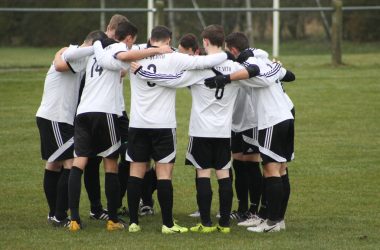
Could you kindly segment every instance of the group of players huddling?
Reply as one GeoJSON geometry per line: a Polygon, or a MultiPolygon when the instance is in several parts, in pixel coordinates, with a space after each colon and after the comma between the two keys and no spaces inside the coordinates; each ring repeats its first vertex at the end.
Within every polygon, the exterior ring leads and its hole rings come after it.
{"type": "Polygon", "coordinates": [[[173,218],[173,197],[172,172],[176,156],[176,128],[175,105],[176,88],[188,87],[192,96],[192,103],[189,127],[189,141],[186,157],[186,164],[196,167],[195,182],[198,211],[189,215],[200,218],[200,223],[190,228],[191,232],[208,233],[215,232],[230,233],[230,219],[236,219],[239,226],[245,226],[252,232],[275,232],[286,229],[284,220],[290,192],[287,164],[294,157],[294,106],[283,90],[282,83],[296,80],[294,74],[279,63],[268,60],[268,53],[260,49],[251,48],[244,33],[234,32],[225,37],[223,27],[219,25],[208,25],[201,33],[204,52],[200,49],[195,34],[186,34],[180,40],[177,52],[170,47],[172,33],[166,26],[157,26],[153,28],[147,44],[135,45],[138,29],[126,17],[116,14],[111,19],[106,32],[96,31],[90,32],[81,46],[71,45],[58,51],[46,76],[42,101],[36,115],[40,134],[42,159],[46,161],[44,180],[44,189],[49,207],[48,221],[58,227],[67,227],[71,231],[77,231],[83,228],[79,213],[82,174],[91,205],[90,218],[107,221],[106,227],[109,231],[126,229],[132,233],[141,231],[139,215],[154,214],[152,192],[156,189],[162,216],[162,233],[167,234],[189,232],[188,228],[178,225],[173,218]],[[210,213],[213,194],[210,181],[211,169],[215,169],[219,187],[219,222],[213,226],[210,213]],[[123,76],[130,74],[131,99],[129,120],[126,114],[123,93],[123,76]],[[103,208],[100,195],[99,166],[102,160],[104,165],[107,209],[103,208]],[[233,178],[238,202],[238,210],[232,212],[233,190],[233,178]],[[122,200],[127,191],[128,209],[122,206],[122,200]],[[129,223],[125,223],[120,217],[128,214],[129,223]],[[236,177],[232,177],[231,164],[236,177]],[[155,168],[149,167],[152,160],[155,168]]]}

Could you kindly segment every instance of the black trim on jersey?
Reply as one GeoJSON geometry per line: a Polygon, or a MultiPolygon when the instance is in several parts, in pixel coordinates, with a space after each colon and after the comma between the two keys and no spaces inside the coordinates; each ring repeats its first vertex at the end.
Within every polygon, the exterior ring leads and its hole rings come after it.
{"type": "Polygon", "coordinates": [[[67,64],[70,70],[75,74],[76,73],[72,67],[69,62],[66,61],[67,64]]]}

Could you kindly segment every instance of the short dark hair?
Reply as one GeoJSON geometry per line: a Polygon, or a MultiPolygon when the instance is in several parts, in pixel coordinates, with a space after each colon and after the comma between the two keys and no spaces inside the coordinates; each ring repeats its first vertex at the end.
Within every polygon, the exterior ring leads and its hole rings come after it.
{"type": "Polygon", "coordinates": [[[150,40],[155,41],[163,41],[170,38],[171,40],[172,36],[172,32],[166,26],[162,26],[160,25],[155,27],[154,27],[151,32],[151,35],[150,40]]]}
{"type": "Polygon", "coordinates": [[[107,36],[104,32],[99,30],[94,30],[96,31],[92,31],[86,36],[85,41],[87,42],[91,42],[91,43],[95,40],[101,40],[107,38],[107,36]]]}
{"type": "Polygon", "coordinates": [[[240,32],[234,32],[225,37],[227,38],[225,40],[225,41],[228,48],[234,47],[240,51],[240,52],[248,48],[249,48],[249,41],[247,37],[244,33],[240,32]]]}
{"type": "Polygon", "coordinates": [[[210,25],[205,28],[202,32],[201,35],[203,39],[208,39],[212,45],[219,46],[217,47],[222,47],[224,42],[224,38],[225,36],[223,27],[221,25],[217,25],[213,24],[215,25],[210,25]]]}
{"type": "Polygon", "coordinates": [[[115,31],[115,37],[118,41],[122,41],[123,40],[129,35],[130,35],[133,37],[135,37],[137,35],[138,31],[137,27],[131,22],[129,21],[124,21],[120,23],[119,23],[115,31]]]}
{"type": "Polygon", "coordinates": [[[189,33],[184,35],[180,38],[179,43],[182,47],[186,49],[190,49],[194,52],[199,49],[199,46],[197,38],[193,33],[189,33]]]}

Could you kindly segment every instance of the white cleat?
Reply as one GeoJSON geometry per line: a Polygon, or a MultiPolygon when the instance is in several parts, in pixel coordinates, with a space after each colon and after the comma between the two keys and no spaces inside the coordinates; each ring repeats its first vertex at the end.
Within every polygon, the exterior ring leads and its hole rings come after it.
{"type": "Polygon", "coordinates": [[[281,230],[279,222],[272,225],[270,225],[268,224],[268,220],[266,220],[262,222],[262,223],[255,227],[248,227],[247,230],[252,232],[261,233],[273,232],[277,232],[281,230]]]}
{"type": "Polygon", "coordinates": [[[200,217],[200,213],[198,210],[194,212],[190,214],[189,215],[189,216],[195,218],[200,217]]]}
{"type": "Polygon", "coordinates": [[[282,220],[277,224],[280,224],[280,228],[281,230],[285,230],[286,228],[284,219],[282,220]]]}
{"type": "Polygon", "coordinates": [[[261,224],[261,223],[265,220],[256,215],[253,215],[251,216],[247,219],[243,221],[238,223],[237,225],[239,226],[254,227],[255,227],[261,224]]]}

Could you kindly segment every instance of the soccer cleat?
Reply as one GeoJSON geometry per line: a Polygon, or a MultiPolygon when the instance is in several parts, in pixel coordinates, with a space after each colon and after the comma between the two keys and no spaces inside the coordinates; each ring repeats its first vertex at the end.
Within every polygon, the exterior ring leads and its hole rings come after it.
{"type": "Polygon", "coordinates": [[[190,228],[191,233],[192,232],[205,233],[211,233],[217,231],[217,227],[213,226],[205,226],[200,223],[195,226],[190,228]]]}
{"type": "Polygon", "coordinates": [[[98,212],[94,213],[90,211],[90,218],[96,220],[107,220],[109,219],[108,212],[109,211],[107,211],[103,209],[104,210],[102,210],[98,212]]]}
{"type": "Polygon", "coordinates": [[[130,233],[135,233],[141,231],[141,227],[135,223],[131,223],[133,224],[129,225],[128,230],[130,233]]]}
{"type": "Polygon", "coordinates": [[[285,230],[286,228],[285,222],[283,218],[279,223],[280,227],[281,230],[285,230]]]}
{"type": "Polygon", "coordinates": [[[219,225],[216,227],[216,228],[218,232],[225,233],[230,233],[231,230],[230,227],[223,227],[219,225]]]}
{"type": "Polygon", "coordinates": [[[120,221],[118,222],[113,222],[112,220],[108,220],[106,226],[107,230],[110,231],[122,230],[126,228],[125,224],[120,221]]]}
{"type": "Polygon", "coordinates": [[[118,217],[119,216],[122,216],[129,217],[129,213],[128,209],[124,206],[120,208],[119,208],[117,212],[118,217]]]}
{"type": "Polygon", "coordinates": [[[237,220],[239,222],[246,220],[247,217],[246,214],[238,211],[232,211],[230,215],[230,219],[237,220]]]}
{"type": "Polygon", "coordinates": [[[48,213],[47,220],[50,224],[54,218],[54,216],[50,216],[48,213]]]}
{"type": "Polygon", "coordinates": [[[198,210],[194,212],[190,214],[189,215],[189,216],[195,218],[200,217],[200,213],[198,210]]]}
{"type": "Polygon", "coordinates": [[[68,218],[62,219],[64,220],[59,220],[54,216],[52,220],[51,219],[51,224],[55,227],[61,227],[68,228],[70,224],[71,220],[68,218]]]}
{"type": "Polygon", "coordinates": [[[263,222],[264,220],[257,216],[258,215],[252,214],[251,215],[251,216],[245,220],[238,223],[237,225],[240,226],[252,227],[257,226],[263,222]]]}
{"type": "Polygon", "coordinates": [[[275,223],[270,222],[269,220],[266,220],[257,226],[253,227],[248,227],[247,230],[253,232],[262,233],[273,232],[277,232],[281,230],[279,222],[275,223]]]}
{"type": "Polygon", "coordinates": [[[154,208],[150,206],[142,206],[139,210],[139,215],[141,216],[150,215],[154,215],[154,208]]]}
{"type": "Polygon", "coordinates": [[[182,227],[174,223],[174,225],[170,228],[164,225],[162,227],[162,233],[165,234],[171,234],[180,233],[184,233],[188,232],[188,228],[184,227],[182,227]]]}
{"type": "Polygon", "coordinates": [[[75,232],[81,230],[81,224],[76,221],[72,220],[69,225],[69,229],[71,232],[75,232]]]}
{"type": "Polygon", "coordinates": [[[219,211],[216,215],[216,218],[220,218],[221,216],[219,211]]]}

